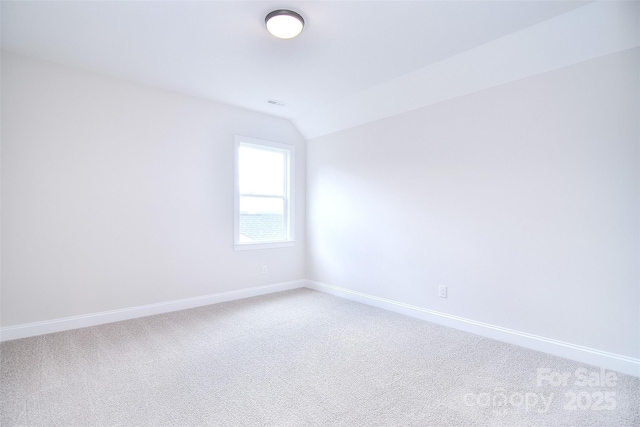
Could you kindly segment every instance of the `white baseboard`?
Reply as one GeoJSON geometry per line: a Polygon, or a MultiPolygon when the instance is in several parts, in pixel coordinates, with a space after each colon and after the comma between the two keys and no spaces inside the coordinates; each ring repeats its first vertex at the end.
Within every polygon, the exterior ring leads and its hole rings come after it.
{"type": "Polygon", "coordinates": [[[158,303],[69,317],[0,328],[0,341],[5,341],[58,332],[148,316],[224,302],[288,290],[305,287],[305,280],[292,281],[213,294],[158,303]]]}
{"type": "Polygon", "coordinates": [[[306,287],[323,292],[387,310],[429,321],[482,336],[517,345],[568,359],[601,367],[634,376],[640,377],[640,359],[616,354],[544,337],[472,320],[411,305],[339,287],[313,281],[307,280],[306,287]]]}
{"type": "Polygon", "coordinates": [[[287,282],[170,301],[102,312],[5,327],[0,328],[0,341],[5,341],[98,325],[208,305],[305,287],[384,309],[494,339],[580,362],[602,367],[630,375],[640,377],[640,359],[633,358],[497,326],[423,308],[343,288],[309,280],[298,280],[287,282]]]}

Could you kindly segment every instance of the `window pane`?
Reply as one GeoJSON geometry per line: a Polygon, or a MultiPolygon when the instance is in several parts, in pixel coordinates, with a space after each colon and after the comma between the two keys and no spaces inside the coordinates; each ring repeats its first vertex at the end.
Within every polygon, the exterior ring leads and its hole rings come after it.
{"type": "Polygon", "coordinates": [[[240,210],[239,221],[240,243],[252,242],[281,241],[286,240],[284,222],[284,198],[248,197],[244,196],[240,198],[240,210]]]}
{"type": "Polygon", "coordinates": [[[266,150],[247,146],[239,146],[239,189],[241,194],[258,194],[284,196],[285,160],[286,153],[279,151],[266,150]]]}

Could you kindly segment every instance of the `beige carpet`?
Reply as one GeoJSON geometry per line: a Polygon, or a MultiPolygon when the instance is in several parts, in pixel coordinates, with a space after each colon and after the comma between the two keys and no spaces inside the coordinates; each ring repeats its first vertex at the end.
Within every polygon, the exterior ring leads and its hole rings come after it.
{"type": "Polygon", "coordinates": [[[0,425],[59,426],[145,425],[280,426],[640,426],[640,379],[617,373],[605,373],[605,384],[592,383],[601,376],[599,369],[370,307],[307,289],[301,289],[271,295],[78,330],[0,343],[0,425]],[[592,384],[581,384],[582,374],[591,375],[592,384]]]}

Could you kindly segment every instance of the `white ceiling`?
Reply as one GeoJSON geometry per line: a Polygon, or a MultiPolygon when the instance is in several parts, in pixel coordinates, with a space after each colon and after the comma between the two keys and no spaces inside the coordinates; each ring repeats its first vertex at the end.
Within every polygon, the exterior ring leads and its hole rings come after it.
{"type": "MultiPolygon", "coordinates": [[[[520,44],[530,42],[529,32],[556,19],[576,13],[591,6],[583,2],[559,1],[282,1],[92,1],[62,2],[2,1],[1,17],[3,49],[156,86],[291,119],[306,137],[314,137],[447,98],[440,93],[445,86],[455,97],[466,84],[451,78],[451,72],[467,80],[474,71],[464,68],[483,61],[450,63],[452,58],[460,58],[520,34],[520,44]],[[264,26],[264,15],[277,8],[290,8],[304,15],[306,26],[300,37],[290,40],[280,40],[269,35],[264,26]],[[383,90],[379,104],[390,102],[390,88],[398,94],[389,111],[370,105],[372,92],[383,90]],[[284,107],[267,104],[268,98],[286,102],[284,107]],[[416,73],[421,73],[423,80],[416,81],[416,73]],[[413,95],[416,91],[421,92],[420,99],[413,95]]],[[[513,53],[524,50],[512,42],[510,48],[513,53]]],[[[501,84],[503,78],[489,84],[501,84]]],[[[557,40],[543,40],[553,45],[557,40]]]]}

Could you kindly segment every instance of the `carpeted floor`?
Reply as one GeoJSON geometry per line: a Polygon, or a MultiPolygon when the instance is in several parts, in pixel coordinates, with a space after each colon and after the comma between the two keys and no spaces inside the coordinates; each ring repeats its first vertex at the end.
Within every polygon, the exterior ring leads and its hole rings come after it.
{"type": "Polygon", "coordinates": [[[281,426],[640,426],[640,379],[595,368],[305,289],[303,289],[72,331],[0,343],[0,425],[59,426],[146,425],[281,426]],[[583,376],[593,383],[582,385],[583,376]]]}

